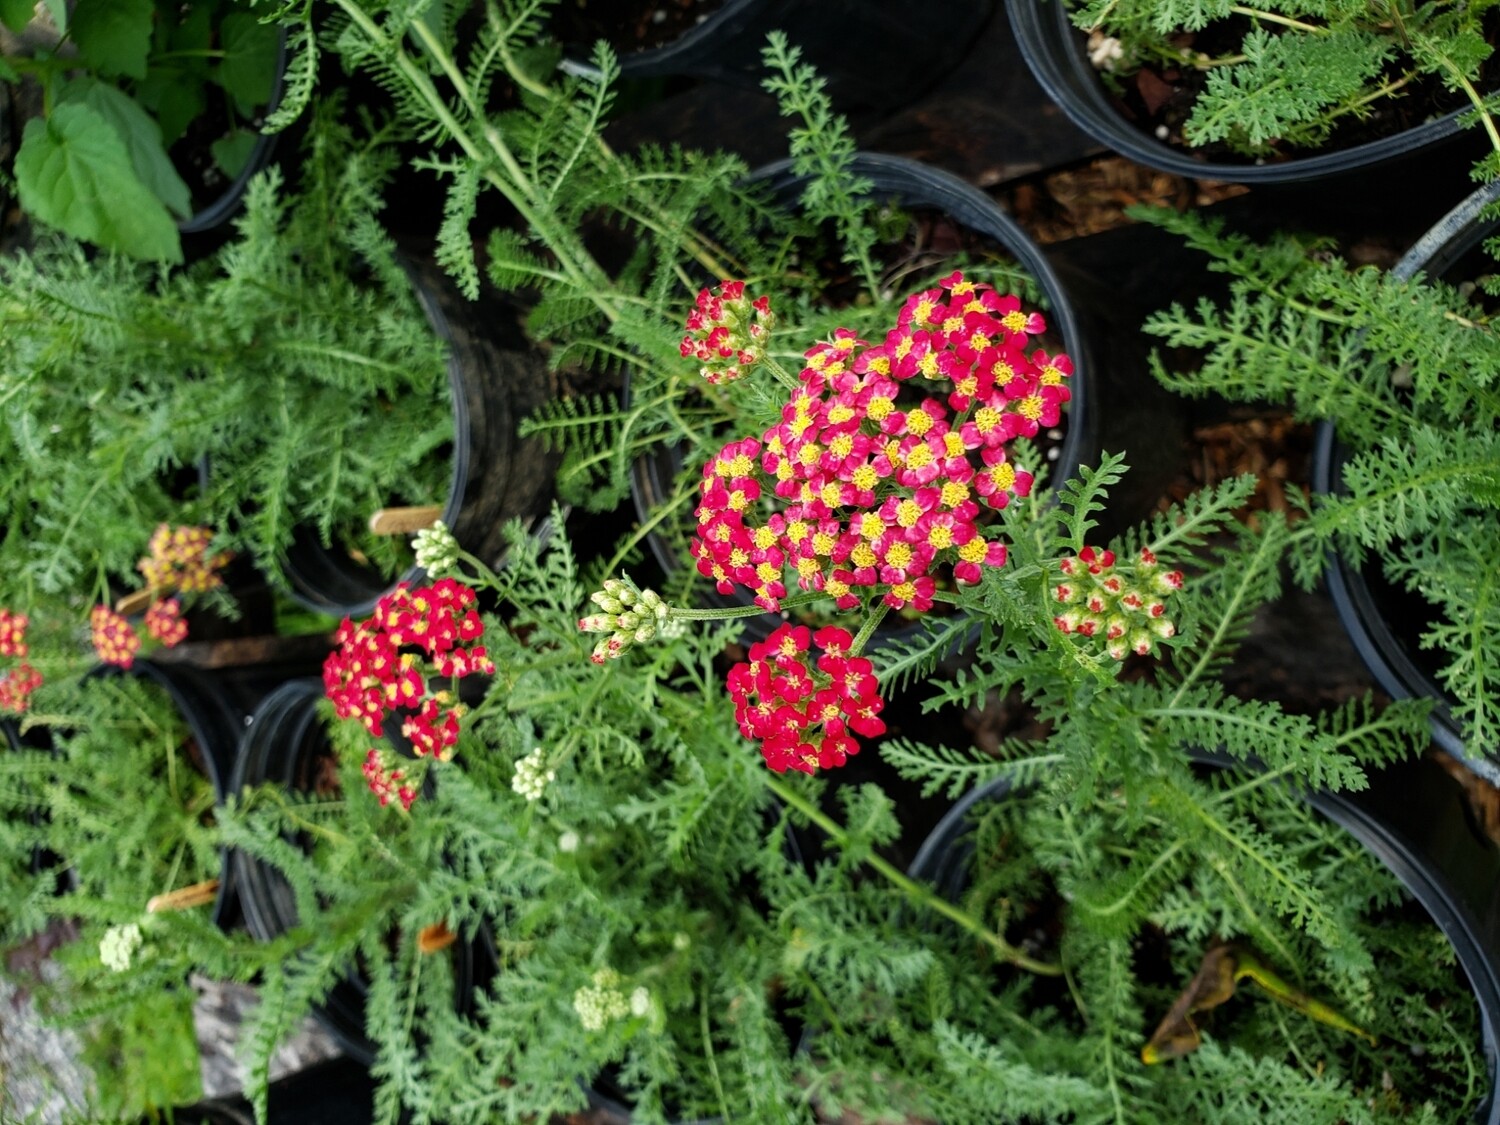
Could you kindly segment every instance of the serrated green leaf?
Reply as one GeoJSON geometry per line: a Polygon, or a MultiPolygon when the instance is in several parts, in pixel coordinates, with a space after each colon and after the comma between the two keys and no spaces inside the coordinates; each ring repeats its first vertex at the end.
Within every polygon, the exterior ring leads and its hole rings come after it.
{"type": "Polygon", "coordinates": [[[258,139],[257,135],[246,130],[238,130],[214,142],[211,146],[211,152],[217,166],[231,179],[237,177],[246,165],[258,139]]]}
{"type": "Polygon", "coordinates": [[[61,104],[48,118],[28,121],[15,161],[15,176],[22,207],[39,220],[57,227],[75,237],[143,259],[181,262],[180,236],[165,206],[137,178],[124,142],[101,114],[84,104],[61,104]]]}
{"type": "Polygon", "coordinates": [[[150,50],[154,8],[153,0],[79,0],[73,12],[71,35],[83,59],[100,74],[145,78],[147,71],[147,58],[150,50]]]}
{"type": "Polygon", "coordinates": [[[172,212],[183,219],[192,213],[191,193],[167,155],[159,126],[136,102],[115,86],[85,76],[68,83],[58,96],[58,104],[82,104],[97,112],[115,131],[124,143],[137,178],[149,190],[172,212]]]}
{"type": "Polygon", "coordinates": [[[226,16],[221,25],[221,44],[225,55],[218,71],[219,81],[227,92],[245,107],[254,107],[266,104],[270,100],[278,56],[278,33],[274,27],[263,24],[251,14],[237,12],[226,16]]]}
{"type": "Polygon", "coordinates": [[[34,5],[31,0],[0,0],[0,22],[14,32],[20,32],[31,20],[34,9],[34,5]]]}

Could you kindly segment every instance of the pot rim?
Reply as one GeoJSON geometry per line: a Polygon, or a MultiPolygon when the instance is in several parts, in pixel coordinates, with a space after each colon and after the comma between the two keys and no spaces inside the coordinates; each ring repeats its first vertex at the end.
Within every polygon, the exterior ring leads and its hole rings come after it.
{"type": "Polygon", "coordinates": [[[1464,132],[1458,120],[1467,110],[1456,110],[1393,135],[1335,151],[1317,152],[1267,164],[1212,163],[1158,140],[1135,127],[1115,109],[1086,54],[1077,42],[1064,0],[1005,0],[1006,10],[1023,59],[1045,93],[1077,127],[1108,149],[1150,167],[1191,178],[1243,184],[1292,184],[1360,171],[1437,145],[1464,132]]]}

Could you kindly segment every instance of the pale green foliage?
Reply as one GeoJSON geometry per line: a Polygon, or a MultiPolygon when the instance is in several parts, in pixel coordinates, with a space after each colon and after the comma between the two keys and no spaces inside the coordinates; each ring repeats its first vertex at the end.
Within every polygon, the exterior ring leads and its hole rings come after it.
{"type": "Polygon", "coordinates": [[[1451,5],[1418,4],[1403,0],[1278,0],[1248,5],[1219,0],[1069,0],[1069,17],[1076,27],[1097,30],[1122,42],[1125,74],[1146,65],[1161,69],[1200,68],[1202,84],[1182,129],[1187,144],[1196,148],[1215,146],[1245,157],[1286,157],[1317,149],[1345,122],[1366,118],[1404,96],[1413,79],[1427,78],[1455,93],[1451,108],[1473,109],[1488,115],[1484,96],[1477,90],[1481,69],[1492,51],[1483,29],[1494,0],[1477,0],[1451,5]],[[1209,30],[1209,41],[1228,44],[1211,56],[1194,43],[1184,47],[1179,36],[1209,30]]]}
{"type": "MultiPolygon", "coordinates": [[[[1396,706],[1379,713],[1364,699],[1317,718],[1288,714],[1270,700],[1236,700],[1216,682],[1258,608],[1277,596],[1289,529],[1272,518],[1254,532],[1233,520],[1254,482],[1240,478],[1199,494],[1111,544],[1117,554],[1149,548],[1188,580],[1166,603],[1179,630],[1160,666],[1121,682],[1117,666],[1052,627],[1048,606],[1057,558],[1089,543],[1089,515],[1125,467],[1116,456],[1063,487],[1055,511],[1033,496],[1002,512],[1011,560],[960,601],[982,624],[974,659],[937,686],[929,707],[1004,698],[1024,703],[1048,735],[1004,738],[992,753],[891,739],[881,755],[930,794],[1008,778],[1011,795],[976,806],[968,847],[938,876],[970,913],[1069,973],[1066,988],[1006,967],[990,970],[992,1012],[960,1011],[947,987],[939,1023],[920,979],[887,978],[849,992],[840,983],[861,961],[854,943],[814,929],[810,904],[832,899],[832,887],[814,886],[796,913],[806,969],[828,998],[814,1088],[833,1092],[836,1105],[959,1120],[1177,1121],[1303,1120],[1312,1105],[1321,1119],[1430,1121],[1430,1111],[1404,1101],[1407,1089],[1428,1088],[1404,1048],[1378,1053],[1274,1004],[1249,984],[1211,1025],[1211,1048],[1182,1062],[1143,1067],[1137,1052],[1211,943],[1236,937],[1252,945],[1282,973],[1356,1019],[1410,1043],[1403,991],[1439,987],[1443,969],[1416,968],[1403,985],[1390,978],[1433,931],[1409,926],[1399,886],[1371,855],[1302,804],[1296,786],[1363,789],[1366,767],[1384,763],[1426,740],[1422,706],[1396,706]],[[929,1026],[948,1063],[969,1076],[944,1075],[923,1055],[929,1026]],[[1192,763],[1204,751],[1255,767],[1245,773],[1192,763]],[[1324,1074],[1295,1065],[1297,1058],[1324,1060],[1324,1074]],[[1378,1094],[1386,1070],[1399,1094],[1378,1094]]],[[[1440,1115],[1460,1119],[1474,1097],[1472,1029],[1473,1011],[1448,1007],[1420,1034],[1434,1046],[1465,1042],[1464,1053],[1444,1061],[1440,1115]]],[[[901,943],[867,893],[820,906],[831,932],[874,931],[889,959],[901,943]]],[[[930,938],[969,963],[955,967],[929,942],[944,979],[972,979],[986,961],[971,940],[934,923],[930,938]]],[[[914,644],[895,654],[901,664],[922,658],[914,644]]]]}
{"type": "MultiPolygon", "coordinates": [[[[452,436],[444,355],[406,280],[394,247],[373,218],[370,201],[389,169],[378,144],[357,141],[332,110],[311,132],[303,166],[304,194],[292,195],[274,170],[251,184],[236,240],[188,271],[170,274],[114,256],[87,256],[77,244],[57,238],[0,262],[0,317],[6,341],[0,372],[5,421],[0,430],[0,491],[8,534],[0,548],[0,605],[80,621],[104,576],[126,589],[138,583],[135,566],[158,522],[212,524],[227,547],[250,552],[273,576],[297,523],[324,536],[363,524],[370,512],[396,502],[441,503],[450,470],[437,448],[452,436]]],[[[389,543],[368,547],[378,563],[393,565],[389,543]]]]}
{"type": "Polygon", "coordinates": [[[1491,595],[1496,509],[1500,504],[1500,351],[1487,313],[1450,286],[1419,277],[1407,283],[1373,268],[1351,268],[1338,258],[1283,236],[1262,249],[1211,221],[1145,212],[1142,216],[1184,236],[1234,279],[1222,304],[1203,299],[1191,312],[1177,305],[1152,315],[1145,327],[1169,346],[1201,349],[1203,360],[1193,369],[1174,373],[1154,359],[1156,377],[1171,388],[1191,395],[1218,394],[1237,401],[1287,402],[1300,420],[1331,420],[1348,457],[1339,468],[1340,492],[1317,498],[1293,556],[1296,575],[1307,586],[1317,579],[1330,545],[1358,566],[1373,554],[1389,578],[1433,604],[1442,614],[1421,640],[1441,655],[1440,678],[1470,739],[1487,746],[1497,724],[1494,685],[1500,672],[1500,605],[1491,595]]]}
{"type": "Polygon", "coordinates": [[[0,758],[6,777],[5,817],[22,838],[0,842],[7,863],[40,860],[25,903],[6,900],[2,931],[17,938],[35,933],[48,921],[74,920],[80,935],[56,954],[62,973],[49,984],[27,979],[50,1018],[76,1028],[84,1047],[82,1061],[93,1073],[88,1119],[124,1119],[198,1098],[199,1062],[191,1015],[194,993],[185,983],[189,965],[224,979],[246,980],[267,964],[246,936],[228,937],[210,923],[205,913],[146,915],[147,900],[153,895],[219,877],[220,867],[212,785],[193,763],[194,746],[186,722],[161,687],[143,679],[112,675],[46,684],[35,699],[46,711],[51,748],[20,752],[0,758]],[[117,972],[100,963],[100,939],[110,926],[138,923],[145,939],[127,971],[117,972]]]}

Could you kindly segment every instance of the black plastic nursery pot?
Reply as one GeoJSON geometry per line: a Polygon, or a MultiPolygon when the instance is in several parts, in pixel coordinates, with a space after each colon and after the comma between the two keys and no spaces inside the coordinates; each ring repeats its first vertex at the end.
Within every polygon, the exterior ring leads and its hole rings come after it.
{"type": "Polygon", "coordinates": [[[1064,0],[1005,0],[1005,10],[1023,57],[1040,86],[1074,124],[1105,147],[1140,164],[1190,178],[1249,184],[1285,184],[1348,175],[1413,156],[1425,156],[1463,131],[1460,121],[1463,111],[1456,111],[1382,138],[1338,150],[1321,151],[1267,163],[1211,161],[1157,139],[1124,117],[1089,57],[1086,34],[1072,26],[1064,0]]]}
{"type": "MultiPolygon", "coordinates": [[[[280,133],[259,132],[243,167],[224,187],[221,193],[176,224],[181,235],[206,236],[222,231],[241,208],[251,180],[271,164],[280,141],[280,133]]],[[[288,60],[286,29],[280,29],[270,97],[260,116],[264,121],[279,109],[284,94],[286,68],[288,60]]]]}
{"type": "MultiPolygon", "coordinates": [[[[231,791],[242,796],[248,788],[268,783],[296,792],[330,791],[338,782],[332,751],[317,705],[324,691],[320,680],[308,678],[289,681],[266,697],[251,716],[241,742],[238,762],[231,783],[231,791]]],[[[233,859],[247,929],[258,941],[270,941],[301,923],[293,893],[281,871],[261,860],[236,850],[233,859]]],[[[314,1012],[348,1055],[368,1066],[374,1061],[378,1047],[366,1034],[365,1016],[368,982],[353,968],[331,988],[314,1012]]],[[[477,977],[482,973],[475,941],[456,941],[452,947],[456,1002],[462,1012],[470,1004],[477,977]]],[[[301,848],[306,844],[294,838],[288,841],[301,848]]]]}
{"type": "MultiPolygon", "coordinates": [[[[268,1087],[267,1118],[270,1125],[367,1125],[374,1120],[374,1083],[367,1066],[349,1057],[338,1057],[319,1062],[270,1083],[268,1087]]],[[[205,1099],[193,1105],[172,1110],[169,1120],[175,1125],[255,1125],[254,1109],[242,1095],[205,1099]]]]}
{"type": "MultiPolygon", "coordinates": [[[[504,525],[518,517],[542,531],[551,501],[557,456],[548,453],[540,439],[519,437],[518,423],[551,396],[551,380],[541,356],[525,348],[513,315],[489,301],[468,302],[431,258],[404,255],[402,261],[432,330],[446,347],[453,427],[450,483],[441,518],[464,549],[493,565],[498,564],[505,551],[504,525]]],[[[307,608],[337,616],[363,616],[400,582],[420,582],[423,572],[414,565],[396,579],[389,579],[337,546],[325,546],[312,526],[299,526],[282,563],[294,598],[307,608]]]]}
{"type": "MultiPolygon", "coordinates": [[[[1466,746],[1445,689],[1437,682],[1435,660],[1420,647],[1420,636],[1432,623],[1433,610],[1423,599],[1386,581],[1373,557],[1359,568],[1333,554],[1324,576],[1338,616],[1366,667],[1383,690],[1394,698],[1426,698],[1432,700],[1431,726],[1434,742],[1489,782],[1500,784],[1500,748],[1466,746]]],[[[1480,257],[1484,240],[1496,232],[1497,222],[1483,217],[1483,209],[1500,198],[1500,184],[1493,184],[1472,194],[1431,228],[1392,269],[1392,276],[1406,280],[1418,273],[1437,279],[1458,282],[1480,257]]],[[[1339,443],[1333,423],[1323,422],[1317,432],[1312,470],[1313,491],[1327,496],[1341,490],[1341,467],[1348,453],[1339,443]]]]}
{"type": "MultiPolygon", "coordinates": [[[[212,675],[191,666],[159,663],[148,659],[136,659],[128,670],[112,665],[99,665],[89,673],[89,678],[128,677],[148,681],[163,690],[181,716],[198,751],[195,761],[213,786],[216,804],[222,804],[231,788],[239,740],[247,718],[223,683],[212,675]]],[[[229,849],[221,849],[219,882],[212,908],[211,920],[223,930],[239,926],[242,916],[237,880],[229,849]]]]}
{"type": "MultiPolygon", "coordinates": [[[[1312,792],[1304,797],[1317,812],[1343,829],[1388,868],[1449,941],[1480,1009],[1483,1056],[1490,1090],[1472,1120],[1478,1125],[1500,1125],[1500,1101],[1495,1090],[1500,1039],[1500,849],[1474,823],[1461,787],[1431,756],[1392,765],[1370,775],[1368,790],[1357,793],[1312,792]]],[[[1001,776],[962,797],[923,843],[908,873],[955,901],[968,885],[968,865],[974,847],[967,837],[975,810],[1018,791],[1009,777],[1001,776]]],[[[1205,756],[1204,764],[1224,764],[1205,756]]]]}
{"type": "MultiPolygon", "coordinates": [[[[641,50],[626,39],[612,41],[623,79],[687,77],[758,90],[767,73],[762,57],[768,32],[780,29],[826,82],[829,94],[839,112],[889,111],[908,104],[941,80],[954,64],[955,50],[971,43],[993,11],[995,0],[937,0],[925,6],[919,19],[902,0],[725,0],[672,40],[641,50]]],[[[588,42],[568,46],[561,69],[574,75],[597,76],[588,42]]]]}

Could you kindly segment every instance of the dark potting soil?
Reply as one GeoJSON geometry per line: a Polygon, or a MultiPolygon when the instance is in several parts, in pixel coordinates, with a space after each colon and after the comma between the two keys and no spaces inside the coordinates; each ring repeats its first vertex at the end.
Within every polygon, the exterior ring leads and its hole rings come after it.
{"type": "Polygon", "coordinates": [[[604,39],[620,54],[652,49],[674,41],[724,5],[725,0],[567,0],[555,9],[548,26],[552,34],[563,43],[586,54],[597,40],[604,39]]]}
{"type": "MultiPolygon", "coordinates": [[[[1222,142],[1198,146],[1188,145],[1183,129],[1207,80],[1207,71],[1190,66],[1154,64],[1127,75],[1104,76],[1122,115],[1146,134],[1214,163],[1233,164],[1273,163],[1306,154],[1311,150],[1277,141],[1265,155],[1247,155],[1222,142]]],[[[1461,92],[1450,90],[1434,75],[1417,75],[1397,95],[1373,101],[1364,115],[1346,113],[1339,118],[1327,140],[1317,145],[1317,151],[1339,151],[1395,135],[1470,104],[1461,92]]],[[[1236,55],[1253,21],[1237,16],[1214,22],[1199,32],[1182,32],[1170,40],[1175,47],[1216,58],[1236,55]]],[[[1486,91],[1500,81],[1500,58],[1491,57],[1482,68],[1478,89],[1486,91]]],[[[1406,58],[1398,56],[1372,84],[1400,79],[1406,58]]],[[[1088,43],[1088,33],[1075,29],[1079,44],[1088,43]]],[[[1496,35],[1492,19],[1489,39],[1496,35]]]]}

